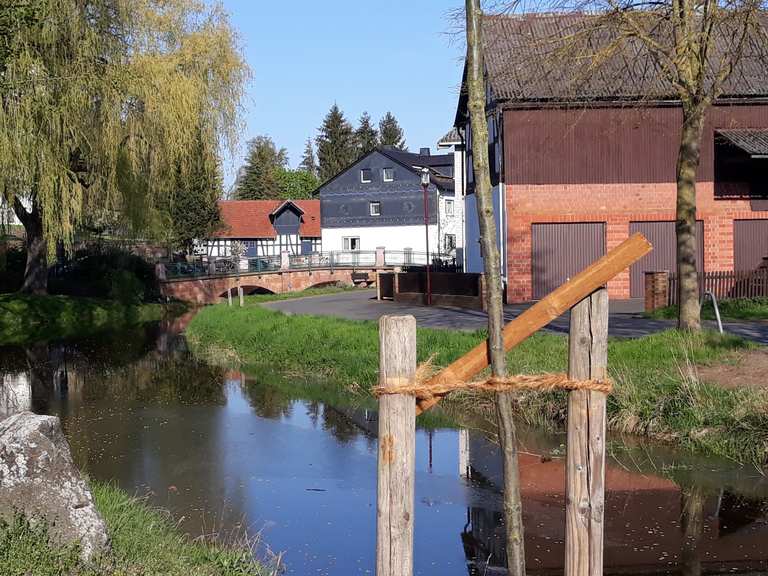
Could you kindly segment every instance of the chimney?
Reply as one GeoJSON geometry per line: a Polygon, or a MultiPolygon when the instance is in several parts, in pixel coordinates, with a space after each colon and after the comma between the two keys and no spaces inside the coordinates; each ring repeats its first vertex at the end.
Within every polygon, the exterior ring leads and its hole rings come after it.
{"type": "Polygon", "coordinates": [[[419,154],[423,156],[430,156],[430,148],[428,147],[422,147],[424,148],[420,148],[420,150],[419,154]]]}

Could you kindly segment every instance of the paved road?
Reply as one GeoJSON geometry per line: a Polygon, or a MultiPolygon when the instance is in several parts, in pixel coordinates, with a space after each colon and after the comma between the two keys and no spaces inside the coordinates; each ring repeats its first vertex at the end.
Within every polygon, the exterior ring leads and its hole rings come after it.
{"type": "MultiPolygon", "coordinates": [[[[487,317],[483,312],[458,308],[413,306],[389,301],[376,301],[375,290],[360,290],[327,295],[302,298],[269,303],[265,305],[288,314],[301,314],[331,316],[357,320],[376,320],[384,314],[410,314],[416,318],[418,326],[423,327],[460,330],[478,330],[486,327],[487,317]]],[[[609,322],[609,332],[612,336],[637,337],[673,327],[674,321],[646,319],[637,308],[622,302],[611,303],[611,314],[609,322]]],[[[724,328],[728,331],[768,345],[768,322],[726,322],[724,328]]],[[[567,313],[549,324],[548,330],[567,333],[569,320],[567,313]]],[[[527,308],[528,304],[505,306],[505,320],[510,321],[527,308]]]]}

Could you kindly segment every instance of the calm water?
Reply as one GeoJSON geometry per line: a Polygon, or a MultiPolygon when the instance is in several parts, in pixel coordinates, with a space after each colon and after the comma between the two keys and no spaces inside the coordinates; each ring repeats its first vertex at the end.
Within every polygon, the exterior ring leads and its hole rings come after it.
{"type": "MultiPolygon", "coordinates": [[[[131,493],[148,494],[153,503],[170,509],[189,535],[260,532],[265,545],[258,554],[282,553],[287,574],[372,574],[374,565],[376,473],[376,414],[367,410],[309,399],[302,387],[268,374],[250,375],[204,364],[190,355],[176,329],[150,327],[74,343],[42,344],[24,349],[0,349],[0,372],[3,376],[0,412],[6,404],[28,405],[38,412],[60,415],[77,463],[95,479],[113,481],[131,493]]],[[[605,572],[638,574],[756,572],[768,573],[768,481],[757,469],[693,456],[645,443],[613,440],[607,478],[605,572]]],[[[500,574],[504,559],[499,460],[496,447],[478,432],[450,430],[417,433],[416,467],[415,572],[424,575],[500,574]]],[[[564,527],[564,439],[558,435],[526,430],[521,436],[521,472],[529,572],[535,574],[562,573],[564,527]]]]}

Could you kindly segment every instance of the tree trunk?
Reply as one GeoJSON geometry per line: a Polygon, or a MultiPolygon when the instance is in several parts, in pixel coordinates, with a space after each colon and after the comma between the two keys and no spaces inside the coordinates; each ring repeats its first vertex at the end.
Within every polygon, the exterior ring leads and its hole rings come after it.
{"type": "Polygon", "coordinates": [[[696,225],[696,174],[699,164],[704,115],[701,107],[693,105],[687,106],[683,105],[683,124],[677,166],[676,238],[677,244],[678,297],[679,306],[678,329],[698,332],[701,328],[698,273],[696,266],[697,252],[696,225]]]}
{"type": "MultiPolygon", "coordinates": [[[[503,377],[506,373],[506,359],[503,340],[503,299],[500,260],[491,188],[488,151],[488,133],[485,103],[486,97],[481,22],[480,0],[466,0],[467,66],[468,107],[470,114],[474,182],[486,282],[488,322],[488,351],[492,374],[503,377]]],[[[508,573],[512,576],[525,576],[524,545],[516,430],[513,415],[513,396],[509,393],[497,394],[497,414],[500,444],[503,457],[504,485],[504,503],[508,573]]]]}
{"type": "Polygon", "coordinates": [[[29,294],[46,294],[48,278],[47,245],[43,233],[42,215],[37,205],[33,200],[31,213],[27,211],[17,197],[13,204],[14,212],[24,227],[26,238],[26,262],[24,279],[19,292],[29,294]]]}
{"type": "Polygon", "coordinates": [[[681,528],[683,532],[683,544],[681,558],[683,576],[701,576],[701,569],[702,551],[701,547],[704,528],[704,512],[705,496],[700,486],[682,487],[681,496],[681,505],[682,509],[681,528]]]}

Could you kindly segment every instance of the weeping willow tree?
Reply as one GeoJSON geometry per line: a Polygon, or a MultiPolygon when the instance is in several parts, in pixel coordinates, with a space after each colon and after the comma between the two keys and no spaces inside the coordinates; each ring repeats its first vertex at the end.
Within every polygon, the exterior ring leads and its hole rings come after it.
{"type": "Polygon", "coordinates": [[[77,229],[94,224],[146,232],[160,227],[160,210],[176,192],[179,176],[192,178],[197,160],[190,153],[202,134],[209,144],[203,147],[212,157],[209,164],[214,167],[221,147],[234,145],[240,100],[247,72],[225,14],[218,6],[208,10],[203,2],[190,0],[13,0],[0,8],[0,192],[5,203],[11,207],[26,230],[27,262],[22,292],[43,293],[47,287],[47,261],[59,247],[70,250],[77,229]]]}

